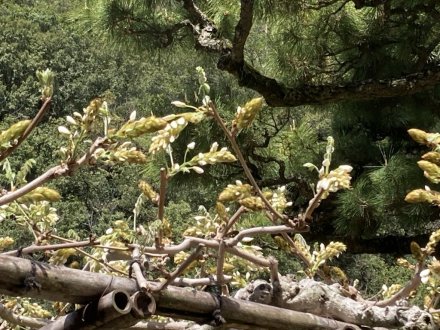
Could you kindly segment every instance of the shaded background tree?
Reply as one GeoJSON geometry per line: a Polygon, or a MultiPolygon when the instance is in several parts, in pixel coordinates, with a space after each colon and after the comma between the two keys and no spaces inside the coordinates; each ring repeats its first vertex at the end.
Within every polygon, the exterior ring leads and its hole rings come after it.
{"type": "MultiPolygon", "coordinates": [[[[242,135],[246,157],[257,178],[264,184],[288,184],[293,196],[297,193],[296,207],[300,209],[311,192],[307,187],[307,174],[300,167],[303,155],[313,156],[320,142],[329,134],[337,140],[337,160],[351,163],[355,168],[354,189],[326,202],[321,215],[317,214],[312,231],[316,240],[337,236],[350,238],[358,251],[374,242],[365,240],[377,237],[393,240],[392,236],[417,238],[437,226],[438,212],[427,206],[406,205],[403,200],[407,191],[425,182],[422,175],[413,164],[417,154],[417,146],[407,138],[406,130],[412,126],[435,131],[438,127],[438,83],[440,79],[438,61],[440,33],[439,26],[439,5],[434,1],[312,1],[189,1],[99,1],[81,12],[86,23],[92,19],[97,30],[113,42],[146,53],[153,51],[175,54],[182,49],[197,49],[197,58],[210,57],[220,71],[229,72],[239,85],[260,93],[271,108],[264,111],[257,128],[242,135]],[[292,119],[297,119],[296,127],[292,127],[292,119]]],[[[405,246],[395,245],[394,253],[408,252],[405,246]]],[[[381,252],[381,244],[376,244],[376,252],[381,252]]]]}

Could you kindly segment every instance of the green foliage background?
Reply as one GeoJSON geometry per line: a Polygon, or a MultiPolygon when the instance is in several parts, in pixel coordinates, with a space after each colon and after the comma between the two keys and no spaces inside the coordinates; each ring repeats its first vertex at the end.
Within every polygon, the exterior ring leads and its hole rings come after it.
{"type": "MultiPolygon", "coordinates": [[[[60,145],[56,130],[65,115],[81,110],[92,97],[106,95],[121,122],[135,109],[139,117],[151,114],[162,115],[176,111],[169,103],[175,100],[195,101],[196,81],[194,77],[195,65],[205,68],[215,100],[223,116],[230,120],[238,107],[256,94],[252,91],[240,88],[232,77],[216,69],[215,57],[197,51],[190,46],[190,39],[184,34],[168,49],[159,49],[166,41],[153,34],[132,41],[114,29],[111,43],[97,27],[108,29],[124,9],[118,1],[96,1],[102,15],[99,20],[89,19],[94,4],[82,1],[10,1],[3,1],[0,23],[0,122],[5,127],[13,121],[33,116],[39,106],[35,70],[49,68],[56,73],[55,99],[49,113],[30,138],[11,158],[12,167],[17,168],[27,159],[34,158],[37,164],[30,174],[30,180],[58,162],[56,151],[60,145]]],[[[240,134],[238,140],[255,176],[262,185],[286,184],[294,206],[289,211],[294,214],[305,208],[312,192],[309,186],[317,176],[301,166],[306,162],[320,163],[326,136],[333,135],[336,141],[335,164],[350,164],[355,168],[353,188],[323,203],[313,227],[331,229],[328,234],[364,238],[393,234],[408,236],[431,231],[430,221],[438,218],[438,211],[426,206],[404,204],[403,199],[407,192],[427,183],[415,164],[421,150],[407,137],[406,130],[412,127],[439,132],[438,89],[413,96],[378,101],[346,102],[328,106],[305,106],[294,108],[264,109],[254,126],[240,134]]],[[[255,32],[250,37],[246,55],[256,68],[288,84],[339,82],[363,79],[383,78],[415,65],[412,55],[420,45],[425,45],[439,33],[437,23],[422,17],[415,22],[403,20],[389,35],[397,40],[391,47],[381,38],[384,27],[377,18],[382,14],[373,9],[355,11],[352,6],[336,15],[329,15],[335,8],[306,12],[292,1],[257,1],[255,32]],[[337,60],[350,63],[346,69],[335,72],[323,72],[323,62],[337,60]],[[377,43],[366,54],[359,43],[362,38],[377,43]],[[347,49],[328,59],[325,55],[328,50],[342,47],[347,49]],[[419,33],[429,29],[434,32],[423,36],[419,33]],[[292,19],[291,13],[301,13],[292,19]]],[[[61,218],[58,230],[63,234],[72,228],[86,236],[91,233],[101,234],[113,220],[130,219],[139,192],[137,184],[139,178],[145,178],[157,188],[159,170],[164,160],[158,155],[145,166],[131,165],[114,168],[85,168],[72,177],[62,178],[51,184],[64,196],[57,206],[61,218]]],[[[236,179],[243,179],[243,173],[235,164],[210,168],[203,177],[193,174],[179,175],[170,184],[166,211],[177,239],[202,204],[211,209],[220,190],[236,179]]],[[[387,266],[392,263],[391,259],[378,256],[361,256],[362,265],[345,261],[350,266],[348,274],[368,280],[367,292],[372,293],[387,279],[402,280],[407,276],[387,266]],[[380,274],[375,270],[378,264],[382,265],[380,274]]],[[[214,124],[208,122],[186,131],[175,145],[176,158],[182,158],[188,143],[194,140],[203,151],[215,141],[226,146],[225,139],[214,124]]],[[[167,15],[161,14],[162,7],[156,1],[131,1],[136,16],[155,20],[154,28],[160,32],[169,24],[185,17],[172,0],[167,15]]],[[[202,5],[218,24],[222,35],[232,36],[237,8],[237,1],[208,1],[202,5]]],[[[25,244],[28,237],[5,220],[0,224],[2,232],[18,237],[17,245],[25,244]]],[[[155,208],[150,206],[141,213],[140,222],[147,225],[155,220],[155,208]]],[[[260,241],[268,254],[282,255],[269,236],[260,241]]],[[[283,271],[297,271],[299,265],[285,257],[281,261],[283,271]]],[[[147,150],[148,141],[140,139],[136,142],[147,150]]],[[[245,219],[255,226],[259,219],[245,219]]],[[[0,177],[2,184],[6,185],[5,177],[0,177]]]]}

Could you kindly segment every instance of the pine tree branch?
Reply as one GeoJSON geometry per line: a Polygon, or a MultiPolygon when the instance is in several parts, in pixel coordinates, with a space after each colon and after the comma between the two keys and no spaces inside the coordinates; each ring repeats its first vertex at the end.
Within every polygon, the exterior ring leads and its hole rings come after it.
{"type": "Polygon", "coordinates": [[[210,20],[208,16],[199,9],[192,0],[183,0],[183,8],[187,11],[189,15],[192,20],[187,24],[192,27],[193,33],[196,38],[196,47],[207,51],[219,53],[223,52],[224,48],[230,48],[226,46],[227,41],[217,37],[217,29],[214,23],[210,20]]]}
{"type": "Polygon", "coordinates": [[[315,4],[313,4],[307,5],[306,3],[306,8],[308,9],[319,10],[323,8],[328,7],[335,4],[336,3],[340,1],[341,0],[329,0],[327,1],[319,1],[315,4]]]}
{"type": "Polygon", "coordinates": [[[284,161],[271,156],[263,156],[255,153],[255,149],[252,149],[251,152],[250,157],[251,157],[255,160],[260,162],[261,163],[266,164],[270,162],[275,162],[278,166],[278,174],[277,178],[281,181],[287,180],[285,174],[286,170],[286,165],[284,161]]]}
{"type": "Polygon", "coordinates": [[[275,186],[286,185],[290,183],[294,183],[298,186],[303,186],[309,188],[310,188],[309,183],[305,180],[303,179],[299,176],[289,176],[287,177],[277,177],[265,179],[258,181],[259,186],[264,187],[271,187],[275,186]]]}
{"type": "Polygon", "coordinates": [[[198,24],[202,26],[209,25],[213,24],[213,23],[206,14],[203,13],[195,4],[193,0],[183,0],[183,7],[188,13],[195,22],[195,24],[198,24]]]}
{"type": "Polygon", "coordinates": [[[355,6],[356,9],[360,9],[366,7],[376,7],[380,5],[384,4],[389,0],[353,0],[353,2],[355,6]]]}
{"type": "MultiPolygon", "coordinates": [[[[294,107],[304,105],[328,104],[343,101],[355,101],[370,100],[411,95],[433,88],[440,83],[440,66],[436,65],[411,73],[407,73],[387,79],[316,85],[300,84],[296,86],[286,86],[282,83],[261,73],[244,60],[244,47],[252,25],[253,11],[253,0],[242,0],[239,21],[236,26],[234,38],[232,42],[219,36],[218,30],[213,21],[190,0],[182,0],[182,6],[187,12],[190,19],[178,23],[161,33],[166,39],[162,46],[165,47],[171,44],[177,31],[184,27],[189,27],[194,35],[196,48],[220,55],[217,66],[221,70],[228,72],[235,76],[240,86],[246,87],[260,93],[265,99],[268,105],[274,107],[294,107]]],[[[352,0],[357,8],[372,7],[387,4],[387,0],[352,0]]],[[[435,3],[430,2],[420,10],[434,18],[440,16],[439,11],[434,7],[435,3]]],[[[336,0],[318,2],[317,6],[327,7],[336,4],[336,0]]],[[[426,64],[422,57],[416,67],[423,68],[426,64]]],[[[150,34],[150,30],[140,31],[135,34],[150,34]]],[[[348,0],[342,3],[338,10],[342,9],[348,0]]],[[[126,31],[129,36],[133,31],[126,31]]],[[[399,7],[392,10],[400,10],[399,7]]],[[[342,62],[341,67],[346,66],[342,62]]]]}
{"type": "Polygon", "coordinates": [[[411,95],[437,86],[440,82],[440,65],[436,65],[426,70],[389,79],[360,81],[343,85],[338,84],[320,85],[302,85],[295,87],[287,87],[273,79],[263,75],[245,62],[244,64],[234,62],[230,54],[226,54],[219,59],[218,66],[220,69],[228,72],[234,75],[238,80],[239,85],[252,89],[260,93],[264,97],[267,104],[273,107],[278,107],[320,104],[327,104],[346,100],[355,101],[411,95]]]}
{"type": "MultiPolygon", "coordinates": [[[[440,65],[434,65],[424,70],[387,79],[377,80],[369,80],[340,84],[310,85],[304,84],[292,87],[288,87],[272,78],[264,75],[242,59],[240,52],[243,48],[250,28],[252,24],[252,5],[250,0],[243,0],[239,23],[237,25],[233,43],[218,37],[216,26],[189,0],[184,3],[193,4],[185,7],[190,13],[194,13],[200,26],[192,29],[196,39],[197,47],[206,51],[215,52],[220,55],[217,65],[219,69],[230,73],[236,77],[239,85],[256,91],[264,97],[267,104],[273,107],[292,107],[304,105],[328,104],[346,100],[357,101],[412,95],[436,87],[440,82],[440,65]]],[[[356,1],[357,6],[370,6],[382,4],[384,0],[356,1]]]]}
{"type": "Polygon", "coordinates": [[[233,61],[240,63],[244,61],[244,50],[245,44],[250,32],[252,26],[253,14],[253,0],[241,0],[240,18],[235,28],[235,32],[231,54],[233,61]]]}

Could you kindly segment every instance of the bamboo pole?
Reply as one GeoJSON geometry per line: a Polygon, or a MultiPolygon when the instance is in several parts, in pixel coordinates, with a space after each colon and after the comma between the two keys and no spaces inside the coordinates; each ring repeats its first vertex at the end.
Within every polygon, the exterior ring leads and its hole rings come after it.
{"type": "Polygon", "coordinates": [[[117,291],[115,290],[105,295],[97,301],[92,302],[81,308],[64,316],[58,318],[54,321],[39,329],[42,330],[87,330],[94,329],[115,319],[119,316],[128,314],[131,310],[130,298],[128,294],[123,291],[117,291]]]}
{"type": "Polygon", "coordinates": [[[131,312],[127,314],[121,316],[101,326],[96,329],[105,329],[110,330],[128,328],[138,323],[143,319],[147,318],[156,313],[156,302],[151,294],[138,291],[130,297],[130,301],[132,306],[131,312]]]}
{"type": "MultiPolygon", "coordinates": [[[[102,293],[115,290],[124,291],[131,295],[138,291],[136,280],[103,274],[72,269],[60,266],[54,266],[25,259],[0,255],[0,294],[29,297],[55,301],[85,304],[100,298],[102,293]]],[[[178,318],[209,322],[212,318],[213,312],[218,310],[228,323],[238,323],[278,329],[336,329],[348,327],[355,330],[357,327],[347,323],[321,317],[314,315],[226,297],[222,297],[220,305],[218,298],[209,293],[187,288],[170,286],[162,291],[153,294],[157,307],[157,314],[178,318]]]]}

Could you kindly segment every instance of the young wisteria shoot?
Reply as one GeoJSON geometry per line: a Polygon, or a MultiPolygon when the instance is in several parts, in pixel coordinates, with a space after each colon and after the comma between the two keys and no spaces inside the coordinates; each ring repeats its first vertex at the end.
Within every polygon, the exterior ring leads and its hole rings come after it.
{"type": "MultiPolygon", "coordinates": [[[[317,173],[316,183],[312,184],[313,196],[303,211],[293,215],[286,186],[260,189],[236,140],[240,132],[249,128],[265,106],[262,97],[253,98],[238,108],[232,121],[224,121],[210,95],[210,88],[204,70],[198,66],[197,75],[200,88],[196,92],[200,105],[193,105],[179,100],[171,102],[178,112],[161,117],[152,116],[139,118],[134,111],[125,123],[120,124],[105,98],[94,98],[82,112],[75,112],[57,129],[64,144],[58,151],[60,163],[30,181],[26,179],[35,164],[32,160],[25,162],[19,171],[14,172],[8,158],[38,123],[51,103],[54,76],[50,70],[39,72],[43,105],[33,120],[19,121],[0,133],[0,157],[9,186],[0,195],[0,219],[31,232],[34,242],[14,249],[14,237],[0,236],[0,291],[3,295],[0,305],[1,329],[31,328],[36,329],[275,329],[435,329],[439,321],[440,264],[433,256],[440,237],[440,231],[434,232],[425,247],[411,244],[412,258],[399,260],[399,264],[412,270],[414,275],[407,284],[385,286],[373,299],[365,299],[356,288],[356,281],[330,262],[346,250],[346,246],[339,242],[310,246],[301,234],[310,230],[313,214],[323,200],[343,189],[350,189],[352,167],[346,164],[336,165],[331,161],[336,141],[328,136],[322,164],[305,163],[305,167],[317,173]],[[72,229],[64,236],[57,232],[58,213],[51,203],[62,200],[62,196],[47,185],[58,177],[68,176],[86,166],[116,166],[121,163],[145,164],[164,155],[163,168],[157,174],[159,185],[155,187],[153,178],[142,178],[132,184],[140,187],[132,217],[115,221],[96,236],[82,237],[72,229]],[[204,175],[210,165],[237,163],[243,170],[243,178],[219,188],[218,198],[210,204],[199,206],[199,214],[188,220],[180,242],[172,234],[173,218],[168,216],[166,209],[168,182],[178,175],[194,174],[204,175]],[[182,159],[173,150],[173,144],[187,127],[210,120],[219,126],[230,145],[210,141],[210,148],[199,148],[200,142],[188,140],[182,159]],[[280,251],[302,263],[303,271],[293,274],[279,274],[279,261],[255,242],[257,236],[272,235],[280,251]],[[140,220],[142,210],[157,207],[157,221],[146,223],[140,220]],[[264,225],[243,225],[243,218],[255,217],[265,217],[264,225]],[[424,296],[424,306],[413,305],[412,298],[420,287],[424,296]]],[[[410,129],[410,134],[415,140],[432,148],[419,163],[428,179],[437,183],[440,176],[440,136],[410,129]]],[[[439,206],[439,193],[426,188],[409,192],[407,202],[428,202],[439,206]]]]}

